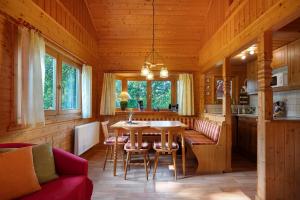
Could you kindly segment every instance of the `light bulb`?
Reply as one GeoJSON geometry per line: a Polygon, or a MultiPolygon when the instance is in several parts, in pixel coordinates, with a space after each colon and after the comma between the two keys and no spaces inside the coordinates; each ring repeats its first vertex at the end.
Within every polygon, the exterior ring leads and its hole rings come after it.
{"type": "Polygon", "coordinates": [[[149,72],[146,77],[148,81],[149,80],[153,80],[154,76],[153,72],[149,70],[149,72]]]}
{"type": "Polygon", "coordinates": [[[167,78],[168,76],[168,72],[167,68],[162,67],[160,71],[160,77],[163,78],[167,78]]]}
{"type": "Polygon", "coordinates": [[[255,51],[254,50],[250,50],[249,53],[250,55],[254,55],[255,51]]]}
{"type": "Polygon", "coordinates": [[[246,55],[244,55],[240,58],[243,60],[247,59],[246,58],[246,55]]]}
{"type": "Polygon", "coordinates": [[[150,71],[148,67],[144,66],[143,66],[141,70],[141,76],[147,76],[148,75],[150,71]]]}

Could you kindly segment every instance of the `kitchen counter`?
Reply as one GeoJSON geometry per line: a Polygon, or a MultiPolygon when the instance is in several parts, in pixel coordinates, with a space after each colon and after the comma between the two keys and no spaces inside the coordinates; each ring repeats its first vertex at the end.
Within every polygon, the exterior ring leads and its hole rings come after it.
{"type": "Polygon", "coordinates": [[[298,121],[299,120],[300,122],[300,117],[296,117],[288,116],[286,117],[277,117],[272,119],[275,120],[279,120],[277,121],[283,120],[288,121],[289,120],[294,121],[298,121]]]}
{"type": "Polygon", "coordinates": [[[256,114],[232,114],[232,116],[243,117],[256,118],[258,118],[258,115],[256,114]]]}

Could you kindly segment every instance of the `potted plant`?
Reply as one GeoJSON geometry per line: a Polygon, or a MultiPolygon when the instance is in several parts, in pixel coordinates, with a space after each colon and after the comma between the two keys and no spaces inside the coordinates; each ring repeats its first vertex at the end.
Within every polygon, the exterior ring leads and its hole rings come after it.
{"type": "Polygon", "coordinates": [[[128,100],[131,99],[130,94],[129,96],[128,92],[124,91],[123,90],[119,96],[120,100],[120,106],[122,111],[125,111],[127,107],[128,103],[128,100]]]}

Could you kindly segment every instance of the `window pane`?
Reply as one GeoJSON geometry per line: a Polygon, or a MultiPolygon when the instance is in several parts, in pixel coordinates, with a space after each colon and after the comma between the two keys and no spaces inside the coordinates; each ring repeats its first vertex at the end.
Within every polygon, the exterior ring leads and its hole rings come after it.
{"type": "Polygon", "coordinates": [[[152,104],[152,108],[167,109],[168,109],[169,105],[170,103],[171,105],[171,81],[152,81],[151,85],[152,87],[152,98],[151,100],[152,104]]]}
{"type": "Polygon", "coordinates": [[[55,110],[56,106],[56,58],[53,57],[47,54],[45,56],[45,70],[44,89],[44,95],[43,93],[44,101],[44,109],[47,110],[55,110]]]}
{"type": "Polygon", "coordinates": [[[128,108],[138,108],[138,104],[137,101],[142,99],[144,108],[148,107],[147,106],[147,82],[145,81],[129,81],[127,82],[128,86],[128,92],[132,99],[128,100],[128,108]]]}
{"type": "Polygon", "coordinates": [[[115,84],[116,86],[116,107],[119,108],[120,108],[120,101],[119,96],[122,90],[122,81],[120,80],[116,80],[115,84]]]}
{"type": "Polygon", "coordinates": [[[79,107],[79,77],[80,73],[79,69],[73,66],[63,62],[62,67],[62,109],[66,110],[69,109],[78,109],[79,107]]]}

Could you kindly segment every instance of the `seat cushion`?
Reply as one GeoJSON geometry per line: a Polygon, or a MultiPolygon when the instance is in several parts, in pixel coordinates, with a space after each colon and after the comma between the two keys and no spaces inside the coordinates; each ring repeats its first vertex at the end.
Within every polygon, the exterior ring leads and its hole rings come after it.
{"type": "Polygon", "coordinates": [[[85,176],[62,176],[58,178],[43,185],[42,186],[42,190],[23,197],[19,199],[26,200],[80,200],[87,200],[91,198],[92,190],[92,184],[90,180],[85,176]]]}
{"type": "MultiPolygon", "coordinates": [[[[154,142],[153,147],[153,149],[162,149],[162,143],[160,142],[154,142]]],[[[173,149],[178,149],[179,147],[178,143],[174,142],[172,142],[172,149],[175,150],[173,149]]],[[[169,148],[168,142],[166,142],[165,145],[166,148],[169,148]]]]}
{"type": "MultiPolygon", "coordinates": [[[[149,143],[147,142],[142,142],[141,149],[149,149],[149,143]]],[[[130,142],[127,142],[124,146],[124,150],[128,150],[132,149],[131,146],[130,142]]],[[[137,141],[135,144],[135,148],[137,149],[138,145],[137,141]]]]}
{"type": "MultiPolygon", "coordinates": [[[[104,144],[109,145],[111,145],[115,143],[115,137],[113,136],[108,138],[104,141],[104,144]]],[[[119,136],[118,139],[118,143],[123,144],[124,144],[128,141],[129,137],[127,136],[119,136]]]]}
{"type": "Polygon", "coordinates": [[[190,130],[186,131],[185,132],[185,136],[184,134],[185,141],[191,145],[209,145],[216,144],[216,142],[209,138],[205,135],[196,131],[190,130]]]}

